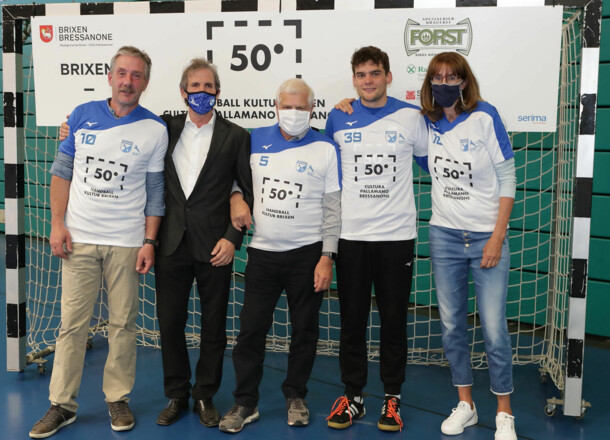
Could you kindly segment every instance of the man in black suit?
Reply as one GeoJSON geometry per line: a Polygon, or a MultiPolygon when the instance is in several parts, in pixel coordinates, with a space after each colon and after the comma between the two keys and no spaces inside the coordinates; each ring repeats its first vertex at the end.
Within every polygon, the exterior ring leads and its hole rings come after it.
{"type": "Polygon", "coordinates": [[[178,419],[182,411],[188,408],[191,392],[195,402],[194,409],[204,426],[218,426],[219,415],[212,402],[212,398],[220,386],[223,360],[226,343],[226,318],[232,265],[235,249],[241,247],[243,232],[231,224],[231,206],[241,207],[244,219],[239,224],[249,224],[249,210],[244,202],[252,205],[252,183],[249,163],[250,149],[250,136],[245,130],[226,120],[213,109],[220,85],[216,67],[203,58],[192,59],[183,73],[180,85],[181,93],[188,106],[188,113],[176,116],[162,116],[169,130],[169,144],[165,161],[166,211],[160,227],[155,269],[158,319],[161,337],[165,395],[171,399],[156,421],[159,425],[169,425],[178,419]],[[188,301],[193,279],[197,279],[197,286],[201,307],[201,337],[200,354],[195,373],[195,384],[190,386],[191,373],[185,335],[188,312],[188,301]],[[243,193],[231,196],[235,181],[243,193]]]}

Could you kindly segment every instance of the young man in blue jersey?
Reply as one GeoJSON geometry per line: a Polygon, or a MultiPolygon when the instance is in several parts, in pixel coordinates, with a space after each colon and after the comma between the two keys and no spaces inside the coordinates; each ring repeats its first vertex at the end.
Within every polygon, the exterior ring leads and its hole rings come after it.
{"type": "Polygon", "coordinates": [[[73,133],[61,143],[57,157],[51,168],[52,177],[50,190],[51,224],[50,244],[53,255],[62,258],[61,326],[56,345],[49,399],[52,405],[43,418],[36,423],[28,435],[33,438],[47,438],[76,419],[77,397],[81,380],[89,326],[103,276],[107,290],[108,304],[108,337],[109,351],[104,371],[103,388],[113,431],[125,431],[134,427],[135,421],[128,405],[129,395],[134,385],[136,356],[136,318],[138,314],[139,274],[146,274],[154,263],[154,245],[161,218],[164,214],[163,191],[164,158],[168,141],[166,126],[161,119],[139,105],[139,99],[149,83],[151,61],[147,54],[132,46],[124,46],[113,56],[108,78],[112,91],[111,99],[89,102],[77,107],[68,119],[73,133]]]}
{"type": "Polygon", "coordinates": [[[377,428],[386,431],[399,431],[403,425],[400,413],[401,388],[404,381],[407,352],[406,319],[413,271],[414,241],[416,237],[416,213],[413,193],[412,162],[414,156],[426,157],[427,130],[418,108],[387,96],[387,88],[392,81],[388,55],[376,47],[369,46],[357,50],[352,57],[353,84],[360,98],[353,103],[353,113],[349,114],[336,110],[331,111],[326,126],[326,134],[335,140],[341,149],[341,165],[343,176],[341,236],[339,242],[339,256],[336,262],[341,321],[340,350],[339,357],[342,381],[345,386],[344,395],[337,399],[328,418],[328,426],[337,429],[344,429],[351,426],[353,420],[365,416],[363,393],[367,377],[367,327],[373,284],[381,324],[380,337],[380,373],[385,395],[377,428]]]}
{"type": "Polygon", "coordinates": [[[309,411],[306,404],[307,384],[314,362],[319,331],[318,317],[324,291],[328,289],[332,280],[332,264],[336,254],[340,228],[340,167],[337,147],[333,141],[309,127],[314,97],[313,90],[301,79],[290,79],[280,86],[276,100],[279,124],[253,130],[251,137],[251,151],[250,164],[252,169],[254,198],[253,214],[255,227],[252,240],[248,248],[248,263],[246,268],[244,304],[240,314],[240,331],[233,353],[233,362],[236,374],[235,405],[223,416],[219,426],[221,431],[233,433],[239,432],[245,424],[258,419],[259,384],[262,378],[266,336],[272,324],[275,307],[281,293],[286,291],[292,329],[286,378],[282,384],[287,408],[287,423],[291,426],[303,426],[309,424],[309,411]]]}

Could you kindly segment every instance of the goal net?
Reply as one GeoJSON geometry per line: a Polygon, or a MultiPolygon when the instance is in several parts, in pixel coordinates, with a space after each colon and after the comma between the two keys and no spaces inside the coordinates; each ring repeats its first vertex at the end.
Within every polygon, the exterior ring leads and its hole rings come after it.
{"type": "MultiPolygon", "coordinates": [[[[558,389],[563,389],[564,341],[568,305],[574,161],[578,129],[581,10],[566,10],[564,17],[557,130],[552,133],[510,133],[516,157],[518,188],[510,228],[511,269],[507,311],[515,364],[537,364],[549,372],[558,389]]],[[[27,341],[30,361],[39,353],[54,346],[60,325],[61,271],[60,260],[52,256],[48,243],[50,228],[49,190],[50,177],[49,170],[57,151],[57,128],[37,128],[36,120],[31,43],[28,28],[24,26],[24,71],[23,75],[25,144],[24,154],[27,317],[27,341]]],[[[441,343],[441,333],[428,247],[428,220],[430,216],[430,178],[415,169],[415,188],[419,227],[416,248],[416,259],[408,321],[409,363],[446,365],[441,343]]],[[[155,301],[154,276],[149,274],[141,278],[138,341],[141,345],[158,348],[160,344],[155,301]]],[[[319,354],[338,354],[340,328],[339,307],[334,283],[323,302],[320,319],[319,354]]],[[[246,263],[245,246],[235,258],[227,321],[229,344],[234,344],[239,328],[239,316],[244,294],[243,274],[246,263]]],[[[287,352],[291,325],[284,295],[277,305],[274,323],[268,337],[268,349],[287,352]]],[[[469,306],[469,335],[474,368],[486,368],[487,363],[472,285],[469,306]]],[[[200,323],[199,302],[194,286],[191,293],[190,316],[186,330],[189,346],[193,349],[199,345],[200,323]]],[[[379,352],[379,320],[373,296],[368,333],[369,359],[377,360],[379,352]]],[[[91,326],[91,335],[107,335],[107,313],[105,292],[102,288],[91,326]]]]}

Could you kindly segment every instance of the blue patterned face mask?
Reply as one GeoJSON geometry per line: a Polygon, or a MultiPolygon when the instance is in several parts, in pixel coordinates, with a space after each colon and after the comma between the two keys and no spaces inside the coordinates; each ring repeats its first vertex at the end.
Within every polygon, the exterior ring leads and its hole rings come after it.
{"type": "Polygon", "coordinates": [[[198,114],[202,115],[206,114],[212,110],[216,102],[216,96],[202,91],[193,93],[186,92],[188,96],[187,101],[188,106],[192,109],[198,114]]]}

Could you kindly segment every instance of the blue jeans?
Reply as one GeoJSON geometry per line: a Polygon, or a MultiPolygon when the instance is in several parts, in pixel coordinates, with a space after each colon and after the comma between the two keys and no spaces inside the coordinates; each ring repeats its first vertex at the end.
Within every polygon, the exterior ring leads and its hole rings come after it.
{"type": "Polygon", "coordinates": [[[506,317],[506,306],[510,260],[508,237],[504,240],[500,262],[493,268],[480,269],[480,265],[483,249],[492,233],[459,230],[430,225],[430,251],[441,320],[442,340],[445,355],[450,364],[454,386],[471,386],[473,382],[467,324],[469,290],[468,285],[469,270],[474,282],[479,316],[482,328],[488,361],[491,389],[494,394],[509,394],[513,391],[512,368],[512,352],[506,317]]]}

